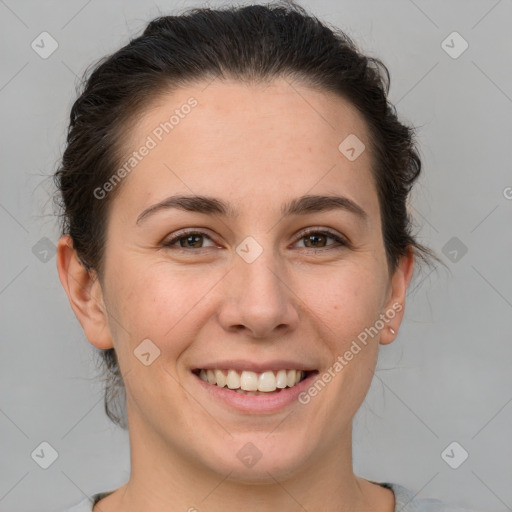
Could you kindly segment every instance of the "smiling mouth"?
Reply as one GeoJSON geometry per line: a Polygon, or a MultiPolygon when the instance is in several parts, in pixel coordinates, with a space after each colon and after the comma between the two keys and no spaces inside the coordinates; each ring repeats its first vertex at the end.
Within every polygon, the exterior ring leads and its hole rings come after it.
{"type": "Polygon", "coordinates": [[[261,395],[273,393],[277,393],[286,388],[292,388],[317,371],[290,370],[268,371],[260,373],[249,371],[239,371],[231,369],[226,370],[220,369],[197,369],[192,372],[204,381],[221,388],[226,388],[240,394],[253,395],[261,395]]]}

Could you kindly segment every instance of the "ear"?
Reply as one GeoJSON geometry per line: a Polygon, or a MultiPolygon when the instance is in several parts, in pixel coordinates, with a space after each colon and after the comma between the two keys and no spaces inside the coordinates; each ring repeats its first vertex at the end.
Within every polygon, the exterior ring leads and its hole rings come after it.
{"type": "Polygon", "coordinates": [[[380,344],[384,345],[392,343],[396,337],[404,315],[405,307],[405,299],[408,286],[412,277],[414,266],[414,254],[411,246],[406,253],[400,259],[396,269],[391,279],[390,288],[387,302],[385,306],[384,314],[388,319],[386,326],[382,329],[380,337],[380,344]]]}
{"type": "Polygon", "coordinates": [[[95,271],[86,269],[78,258],[77,254],[73,247],[73,243],[70,235],[65,235],[60,238],[57,247],[57,267],[60,280],[69,300],[71,306],[87,338],[91,344],[100,349],[113,348],[112,337],[109,329],[107,313],[103,298],[103,294],[99,280],[95,271]]]}

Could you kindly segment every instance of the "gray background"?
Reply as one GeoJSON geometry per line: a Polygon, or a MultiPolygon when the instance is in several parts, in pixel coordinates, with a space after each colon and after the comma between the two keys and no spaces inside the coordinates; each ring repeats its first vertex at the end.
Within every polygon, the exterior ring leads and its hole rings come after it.
{"type": "MultiPolygon", "coordinates": [[[[397,482],[427,496],[480,510],[497,511],[512,510],[512,343],[512,283],[511,262],[512,180],[510,157],[512,127],[511,0],[451,1],[302,1],[303,5],[325,21],[345,29],[368,53],[383,58],[392,74],[391,98],[404,120],[418,125],[425,171],[411,203],[420,238],[442,256],[449,268],[417,275],[410,291],[405,322],[395,343],[382,349],[378,367],[369,395],[355,419],[355,472],[369,479],[397,482]],[[470,454],[458,469],[451,469],[440,454],[455,440],[470,454]],[[441,43],[455,30],[470,44],[458,58],[451,58],[441,43]]],[[[1,316],[0,481],[0,511],[56,511],[90,494],[122,485],[129,476],[128,434],[110,424],[104,413],[102,388],[96,379],[93,352],[73,314],[57,276],[54,249],[58,234],[51,201],[51,175],[61,155],[68,117],[78,78],[89,64],[124,45],[154,16],[204,4],[198,2],[88,1],[28,1],[0,0],[1,74],[0,79],[2,171],[0,189],[0,218],[2,229],[0,289],[1,316]],[[53,445],[59,456],[45,471],[30,456],[43,440],[53,445]],[[60,46],[45,60],[30,46],[46,30],[60,46]]],[[[461,51],[461,40],[447,39],[451,53],[461,51]]],[[[452,461],[461,456],[459,447],[453,452],[452,461]]],[[[228,4],[211,1],[211,7],[228,4]]]]}

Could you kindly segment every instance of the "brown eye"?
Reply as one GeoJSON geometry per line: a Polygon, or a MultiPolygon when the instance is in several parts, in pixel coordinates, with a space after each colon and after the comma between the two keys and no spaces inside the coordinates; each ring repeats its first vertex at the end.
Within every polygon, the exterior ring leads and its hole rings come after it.
{"type": "Polygon", "coordinates": [[[195,234],[191,234],[184,237],[182,237],[178,239],[181,247],[186,247],[186,248],[190,247],[199,248],[202,244],[202,235],[195,234]]]}
{"type": "Polygon", "coordinates": [[[185,249],[200,249],[208,247],[204,245],[205,241],[209,240],[211,243],[210,247],[215,245],[209,236],[204,233],[200,232],[183,232],[178,234],[171,239],[163,243],[163,246],[168,248],[185,249]]]}
{"type": "Polygon", "coordinates": [[[323,247],[328,244],[327,243],[327,239],[331,237],[329,237],[323,234],[311,234],[304,237],[305,245],[307,247],[312,247],[314,248],[319,247],[323,247]]]}
{"type": "Polygon", "coordinates": [[[299,240],[299,241],[303,241],[305,248],[310,249],[322,249],[331,247],[336,248],[347,246],[348,244],[344,239],[336,234],[331,232],[321,231],[308,231],[310,232],[303,233],[299,240]],[[338,243],[328,243],[328,239],[333,240],[338,243]]]}

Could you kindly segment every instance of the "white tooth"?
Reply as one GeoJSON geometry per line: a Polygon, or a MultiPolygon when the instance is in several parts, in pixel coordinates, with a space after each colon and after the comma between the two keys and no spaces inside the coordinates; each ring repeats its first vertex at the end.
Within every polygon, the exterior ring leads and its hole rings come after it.
{"type": "Polygon", "coordinates": [[[282,389],[286,387],[287,385],[287,374],[286,370],[280,370],[277,372],[276,381],[276,387],[282,389]]]}
{"type": "Polygon", "coordinates": [[[273,371],[267,371],[260,374],[258,385],[258,390],[265,392],[271,392],[276,390],[276,379],[273,371]]]}
{"type": "Polygon", "coordinates": [[[287,373],[287,386],[290,387],[294,386],[296,381],[296,370],[288,370],[287,373]]]}
{"type": "Polygon", "coordinates": [[[296,374],[296,380],[295,384],[298,384],[301,380],[303,378],[303,374],[304,372],[299,370],[296,374]]]}
{"type": "Polygon", "coordinates": [[[214,372],[216,378],[216,382],[217,386],[221,387],[225,387],[227,382],[226,376],[224,374],[222,370],[216,369],[214,372]]]}
{"type": "Polygon", "coordinates": [[[203,370],[201,370],[199,375],[201,379],[207,382],[208,382],[207,375],[206,371],[202,369],[203,370]]]}
{"type": "Polygon", "coordinates": [[[255,372],[249,371],[242,371],[240,379],[240,386],[242,390],[249,391],[258,391],[258,376],[255,372]]]}
{"type": "Polygon", "coordinates": [[[235,370],[230,370],[228,371],[227,380],[227,387],[230,389],[235,389],[240,388],[240,377],[238,374],[235,370]]]}
{"type": "Polygon", "coordinates": [[[208,369],[206,372],[207,376],[207,379],[210,384],[216,384],[216,378],[214,373],[212,370],[208,369]]]}

